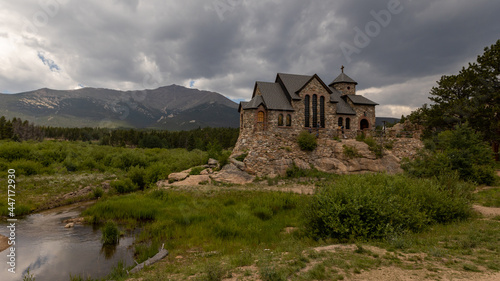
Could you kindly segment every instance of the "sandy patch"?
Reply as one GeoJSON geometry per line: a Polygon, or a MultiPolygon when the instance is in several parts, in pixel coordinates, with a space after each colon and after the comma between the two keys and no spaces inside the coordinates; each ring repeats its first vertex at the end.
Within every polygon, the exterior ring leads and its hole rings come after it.
{"type": "Polygon", "coordinates": [[[500,216],[500,208],[491,207],[487,207],[479,205],[473,205],[473,209],[478,212],[487,217],[491,217],[500,216]]]}
{"type": "Polygon", "coordinates": [[[9,248],[8,242],[8,238],[7,237],[0,234],[0,252],[4,251],[5,249],[9,248]]]}

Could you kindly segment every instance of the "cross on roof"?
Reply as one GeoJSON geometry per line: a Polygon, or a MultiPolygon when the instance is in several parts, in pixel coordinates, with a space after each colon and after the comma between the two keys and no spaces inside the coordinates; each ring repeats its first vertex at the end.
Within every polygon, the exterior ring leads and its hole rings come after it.
{"type": "Polygon", "coordinates": [[[341,71],[342,69],[342,73],[344,73],[344,66],[342,64],[341,71]]]}

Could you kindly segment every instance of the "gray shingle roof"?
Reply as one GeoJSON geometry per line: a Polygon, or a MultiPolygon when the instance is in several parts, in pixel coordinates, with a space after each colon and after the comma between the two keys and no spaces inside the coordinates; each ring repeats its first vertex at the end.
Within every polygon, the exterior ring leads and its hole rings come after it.
{"type": "Polygon", "coordinates": [[[339,114],[351,115],[355,115],[356,113],[354,109],[343,99],[341,93],[331,87],[332,93],[330,96],[330,101],[334,103],[337,103],[336,107],[337,107],[336,113],[339,114]]]}
{"type": "Polygon", "coordinates": [[[247,101],[245,105],[241,105],[243,106],[243,109],[254,109],[258,108],[261,104],[264,104],[265,105],[264,101],[260,95],[255,95],[248,103],[247,101]]]}
{"type": "Polygon", "coordinates": [[[278,78],[281,79],[286,90],[292,99],[296,100],[300,100],[301,99],[296,92],[299,90],[311,79],[312,75],[302,75],[290,74],[278,73],[277,75],[276,82],[278,82],[278,78]]]}
{"type": "Polygon", "coordinates": [[[369,105],[378,105],[378,104],[368,99],[363,96],[359,95],[345,95],[354,103],[352,104],[369,105]]]}
{"type": "Polygon", "coordinates": [[[330,102],[337,103],[342,99],[340,98],[342,94],[341,93],[341,92],[332,87],[329,87],[332,92],[332,94],[330,96],[330,102]]]}
{"type": "Polygon", "coordinates": [[[264,103],[269,110],[281,110],[294,111],[294,110],[280,84],[279,83],[261,82],[256,82],[257,86],[261,92],[264,103]]]}
{"type": "Polygon", "coordinates": [[[353,83],[353,84],[357,85],[358,83],[344,73],[343,72],[328,85],[330,86],[339,83],[353,83]]]}

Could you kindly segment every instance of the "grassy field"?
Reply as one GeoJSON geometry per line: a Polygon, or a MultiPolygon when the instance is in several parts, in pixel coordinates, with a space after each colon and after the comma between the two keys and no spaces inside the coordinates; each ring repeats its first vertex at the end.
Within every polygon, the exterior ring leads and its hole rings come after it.
{"type": "MultiPolygon", "coordinates": [[[[247,190],[237,187],[215,187],[169,190],[153,190],[110,198],[95,205],[84,212],[90,221],[102,223],[108,220],[117,220],[123,229],[139,227],[143,230],[137,237],[136,259],[140,262],[155,254],[162,243],[171,252],[166,259],[132,276],[141,280],[222,280],[227,277],[236,280],[337,280],[351,279],[372,269],[392,267],[419,273],[422,278],[437,278],[445,273],[454,275],[495,272],[500,271],[500,261],[497,257],[500,252],[500,225],[498,220],[485,220],[470,211],[466,217],[451,218],[445,222],[429,222],[424,226],[414,231],[402,228],[396,231],[387,231],[384,235],[374,238],[353,235],[347,238],[342,236],[316,237],[310,235],[308,228],[308,213],[321,192],[313,196],[275,191],[264,191],[255,186],[247,190]]],[[[373,185],[377,182],[385,182],[396,190],[398,183],[419,186],[438,190],[446,187],[445,183],[407,178],[403,176],[369,175],[328,177],[319,184],[324,187],[335,186],[341,190],[344,185],[351,185],[363,181],[373,185]]],[[[468,211],[474,199],[470,194],[465,201],[468,211]]],[[[440,204],[430,204],[442,211],[457,212],[452,208],[443,210],[440,204]]],[[[112,276],[116,280],[124,280],[130,276],[122,277],[112,276]]],[[[360,199],[356,191],[351,198],[360,199]]]]}
{"type": "MultiPolygon", "coordinates": [[[[341,176],[324,174],[314,170],[304,171],[294,167],[288,171],[286,178],[262,179],[248,186],[219,185],[158,190],[154,183],[171,173],[206,163],[209,154],[198,150],[136,149],[102,146],[87,143],[46,141],[41,143],[0,142],[0,170],[16,169],[16,211],[18,215],[53,206],[54,200],[61,204],[102,197],[83,213],[87,222],[101,227],[110,221],[115,221],[121,231],[136,229],[135,260],[141,262],[154,255],[163,244],[170,253],[165,259],[130,276],[120,263],[105,280],[224,280],[326,280],[377,279],[367,275],[375,269],[401,270],[419,279],[462,278],[500,271],[500,217],[484,217],[472,211],[473,204],[499,208],[499,187],[487,187],[473,194],[475,187],[452,176],[436,179],[418,179],[403,175],[391,176],[382,174],[341,176]],[[292,186],[298,186],[317,191],[314,196],[280,191],[292,186]],[[92,192],[78,195],[85,187],[92,192]]],[[[2,216],[7,214],[7,179],[3,175],[0,179],[0,208],[2,216]]],[[[70,280],[90,280],[74,275],[70,280]]]]}
{"type": "MultiPolygon", "coordinates": [[[[208,159],[208,153],[198,150],[188,151],[184,149],[135,149],[119,147],[103,146],[82,142],[45,141],[41,142],[22,142],[0,141],[0,170],[2,174],[0,178],[0,215],[7,216],[7,172],[10,168],[15,170],[16,182],[16,215],[24,215],[33,211],[95,198],[99,196],[104,182],[116,180],[120,181],[127,178],[133,179],[132,191],[154,186],[157,181],[166,178],[169,173],[183,170],[198,165],[205,164],[208,159]],[[77,193],[87,186],[93,191],[83,194],[77,193]],[[73,196],[63,196],[73,192],[73,196]]],[[[114,194],[119,192],[113,188],[109,191],[114,194]]]]}

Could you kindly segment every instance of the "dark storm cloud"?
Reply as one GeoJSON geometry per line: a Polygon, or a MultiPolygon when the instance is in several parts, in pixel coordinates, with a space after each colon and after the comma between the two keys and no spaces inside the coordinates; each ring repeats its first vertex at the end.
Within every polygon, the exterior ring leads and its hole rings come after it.
{"type": "Polygon", "coordinates": [[[277,72],[308,74],[318,73],[327,84],[340,73],[340,66],[345,64],[347,73],[358,82],[363,94],[381,104],[379,112],[391,114],[393,109],[414,108],[427,101],[428,92],[440,75],[456,73],[464,66],[497,40],[500,21],[495,13],[500,10],[500,2],[491,0],[468,1],[464,0],[418,1],[403,0],[339,1],[316,0],[302,1],[279,0],[273,1],[220,0],[208,1],[96,1],[43,0],[39,1],[8,1],[0,12],[0,44],[1,56],[0,81],[2,88],[12,92],[26,91],[41,87],[62,88],[77,87],[80,83],[88,86],[127,89],[140,89],[153,85],[166,85],[174,83],[189,86],[194,80],[194,87],[219,92],[233,99],[248,99],[256,80],[273,81],[277,72]],[[365,32],[366,24],[378,23],[374,15],[390,10],[390,4],[402,11],[390,15],[390,21],[373,36],[369,36],[369,43],[347,58],[341,47],[346,44],[355,46],[356,27],[365,32]],[[54,61],[63,70],[54,75],[37,57],[38,51],[54,61]],[[154,79],[157,83],[144,83],[154,79]]]}

